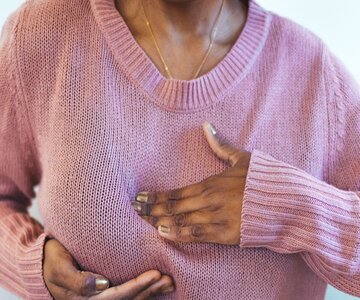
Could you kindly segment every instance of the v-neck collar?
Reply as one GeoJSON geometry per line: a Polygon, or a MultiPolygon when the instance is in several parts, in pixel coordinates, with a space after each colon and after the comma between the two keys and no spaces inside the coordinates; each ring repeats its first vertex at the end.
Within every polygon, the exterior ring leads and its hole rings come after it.
{"type": "Polygon", "coordinates": [[[115,5],[115,0],[90,0],[93,13],[97,23],[101,30],[113,55],[121,67],[122,71],[127,73],[133,82],[147,93],[153,101],[166,109],[177,111],[186,111],[197,110],[208,106],[223,99],[228,91],[244,77],[254,62],[265,42],[270,24],[271,14],[261,7],[254,1],[249,1],[248,15],[243,30],[232,47],[223,59],[213,68],[208,72],[194,79],[186,80],[164,77],[144,50],[137,42],[115,5]]]}

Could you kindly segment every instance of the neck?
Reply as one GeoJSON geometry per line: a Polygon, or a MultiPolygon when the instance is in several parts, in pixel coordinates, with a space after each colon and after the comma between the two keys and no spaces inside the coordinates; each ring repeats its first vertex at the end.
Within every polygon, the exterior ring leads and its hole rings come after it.
{"type": "MultiPolygon", "coordinates": [[[[146,0],[139,0],[144,2],[145,8],[153,18],[155,25],[162,25],[164,33],[178,34],[182,36],[186,35],[190,33],[194,36],[200,36],[207,35],[211,32],[212,28],[221,6],[222,0],[194,0],[190,1],[182,0],[183,1],[159,0],[153,1],[154,3],[150,5],[145,5],[150,3],[146,0]]],[[[227,11],[226,6],[226,0],[224,6],[224,11],[227,11]]]]}
{"type": "MultiPolygon", "coordinates": [[[[141,7],[141,1],[143,1],[145,12],[157,34],[167,38],[172,41],[177,40],[179,41],[188,39],[208,37],[210,35],[217,17],[223,0],[135,0],[117,0],[117,5],[119,10],[126,19],[132,23],[143,23],[143,17],[141,7]]],[[[221,26],[222,37],[220,36],[216,39],[221,39],[226,40],[226,36],[233,34],[234,29],[242,19],[245,19],[246,11],[246,7],[241,0],[224,0],[223,10],[218,25],[221,26]],[[233,23],[228,21],[234,20],[233,23]]],[[[141,31],[134,33],[140,35],[146,34],[146,29],[141,31]]]]}

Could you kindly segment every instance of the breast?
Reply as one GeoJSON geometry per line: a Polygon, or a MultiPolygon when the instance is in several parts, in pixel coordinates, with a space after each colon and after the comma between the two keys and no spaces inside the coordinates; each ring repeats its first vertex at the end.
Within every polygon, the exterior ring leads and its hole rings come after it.
{"type": "MultiPolygon", "coordinates": [[[[91,187],[91,176],[82,189],[79,185],[80,181],[76,180],[65,189],[58,189],[56,197],[41,198],[42,210],[47,210],[45,221],[49,230],[69,251],[79,264],[81,269],[104,275],[110,280],[112,286],[120,284],[132,279],[146,271],[155,269],[172,277],[176,285],[176,292],[168,296],[155,299],[221,299],[299,299],[307,293],[308,283],[320,283],[297,254],[289,255],[282,255],[263,248],[242,249],[238,246],[230,246],[214,244],[190,244],[168,241],[159,236],[154,228],[140,218],[132,209],[129,203],[130,199],[125,193],[118,193],[110,188],[96,190],[95,186],[91,187]],[[68,192],[72,185],[76,193],[68,192]],[[302,278],[307,278],[306,283],[302,282],[302,278]]],[[[104,177],[97,180],[106,181],[104,177]]]]}
{"type": "Polygon", "coordinates": [[[291,299],[281,296],[278,291],[297,290],[297,295],[289,295],[294,299],[306,291],[306,287],[299,281],[294,281],[293,278],[309,278],[316,279],[298,255],[282,255],[263,248],[242,249],[236,245],[230,246],[214,244],[191,244],[168,241],[159,236],[156,229],[143,220],[135,213],[130,204],[135,190],[139,189],[139,183],[142,179],[134,174],[130,164],[120,160],[109,160],[110,155],[89,154],[88,149],[80,149],[79,152],[72,152],[71,159],[64,160],[65,154],[54,159],[52,167],[44,170],[44,180],[39,190],[39,206],[47,230],[53,234],[68,250],[79,264],[81,269],[104,275],[109,279],[112,285],[117,285],[125,282],[148,270],[155,269],[173,277],[177,288],[176,293],[158,299],[209,299],[210,295],[214,299],[291,299]],[[95,168],[97,172],[88,172],[95,168]]]}

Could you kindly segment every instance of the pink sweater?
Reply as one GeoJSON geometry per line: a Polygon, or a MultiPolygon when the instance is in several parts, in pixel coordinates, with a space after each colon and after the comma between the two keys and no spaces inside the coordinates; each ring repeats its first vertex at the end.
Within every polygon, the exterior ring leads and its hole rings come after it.
{"type": "Polygon", "coordinates": [[[209,72],[194,80],[166,79],[158,70],[136,41],[111,0],[28,0],[9,17],[2,31],[0,48],[0,285],[27,299],[52,299],[41,275],[44,238],[52,235],[69,250],[83,269],[105,275],[116,286],[150,269],[156,269],[175,278],[176,292],[155,299],[259,299],[270,300],[323,299],[327,283],[353,295],[360,295],[360,90],[344,66],[316,36],[298,25],[263,9],[251,1],[245,28],[225,58],[209,72]],[[229,167],[216,157],[207,143],[200,124],[206,120],[210,122],[237,147],[252,152],[243,202],[240,245],[230,246],[206,243],[200,244],[175,243],[164,239],[132,209],[130,203],[138,191],[161,191],[192,184],[229,167]],[[39,184],[38,200],[45,227],[29,216],[27,209],[35,196],[34,187],[39,184]]]}

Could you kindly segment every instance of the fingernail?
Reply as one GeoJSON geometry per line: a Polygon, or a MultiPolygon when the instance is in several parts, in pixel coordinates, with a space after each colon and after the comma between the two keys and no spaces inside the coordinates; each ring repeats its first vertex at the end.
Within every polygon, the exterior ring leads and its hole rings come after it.
{"type": "Polygon", "coordinates": [[[138,193],[136,197],[136,201],[140,202],[145,203],[148,201],[148,192],[142,192],[138,193]]]}
{"type": "Polygon", "coordinates": [[[170,232],[170,228],[166,226],[162,225],[161,224],[158,228],[158,229],[161,233],[168,234],[170,232]]]}
{"type": "Polygon", "coordinates": [[[96,281],[96,290],[104,290],[108,288],[109,286],[109,281],[106,279],[97,278],[96,281]]]}
{"type": "Polygon", "coordinates": [[[173,286],[169,287],[163,290],[164,295],[165,294],[173,292],[175,290],[173,286]]]}
{"type": "Polygon", "coordinates": [[[212,124],[208,122],[205,122],[205,125],[207,129],[212,135],[216,135],[217,134],[216,130],[212,124]]]}
{"type": "Polygon", "coordinates": [[[135,211],[139,212],[143,209],[142,208],[141,204],[136,202],[137,201],[133,201],[132,200],[131,205],[135,211]]]}

